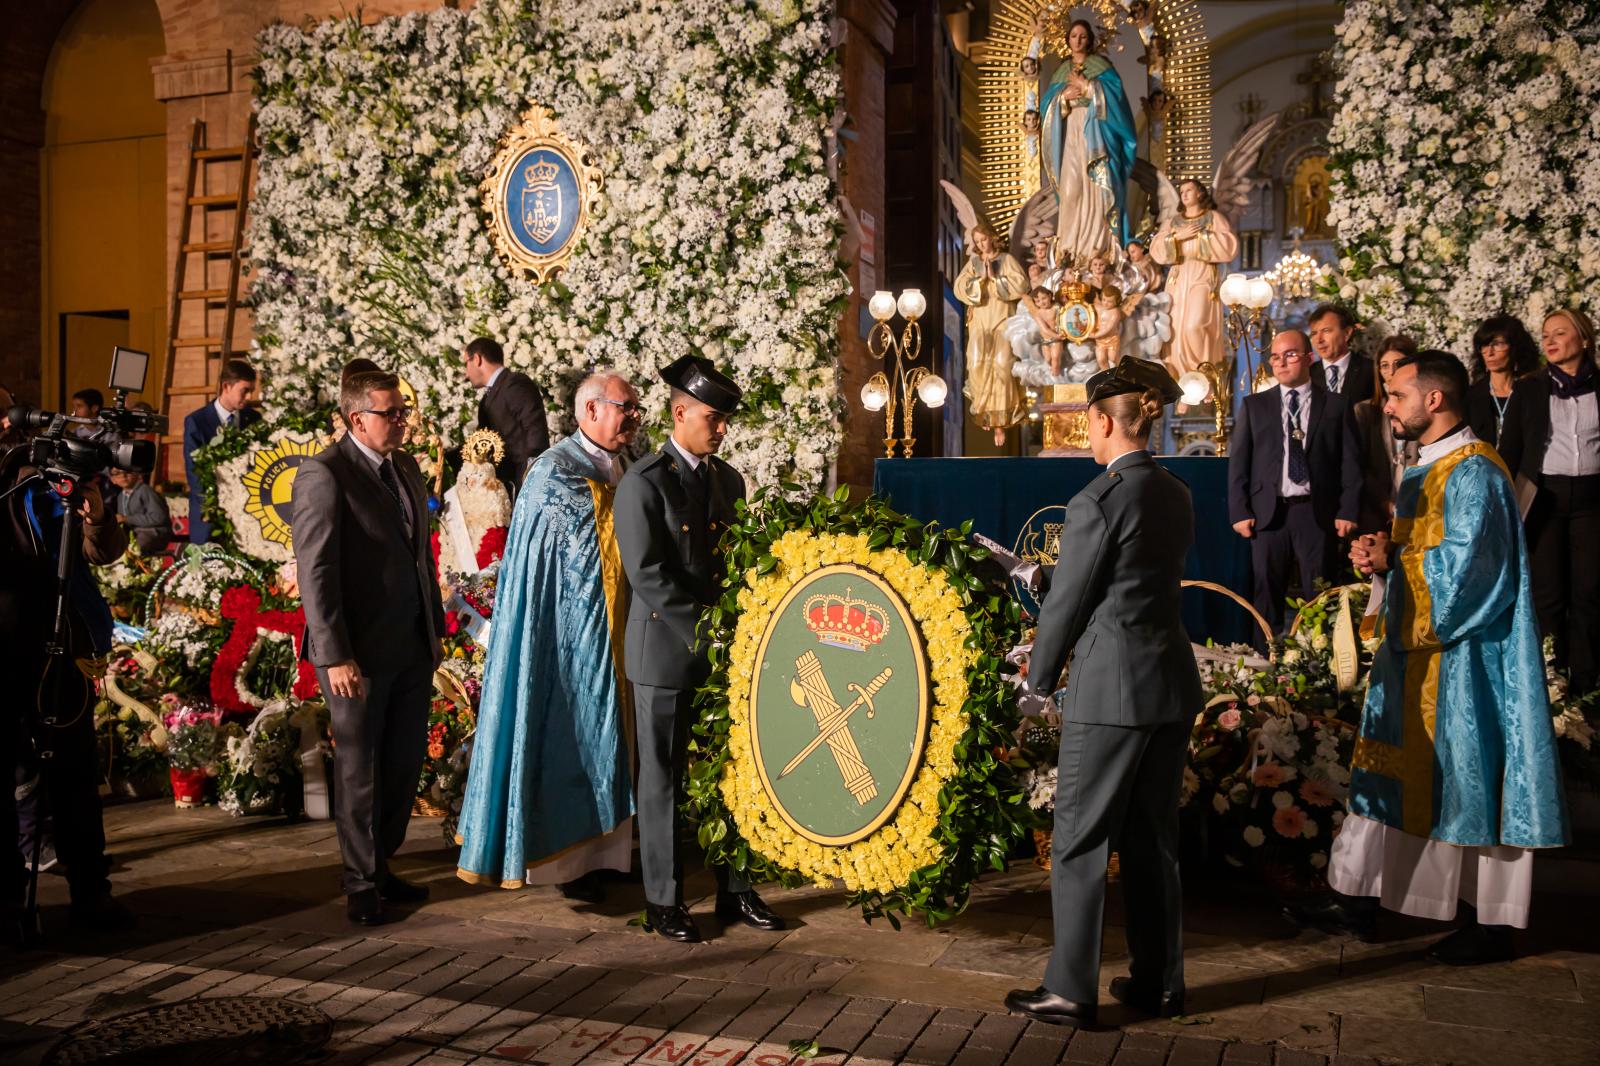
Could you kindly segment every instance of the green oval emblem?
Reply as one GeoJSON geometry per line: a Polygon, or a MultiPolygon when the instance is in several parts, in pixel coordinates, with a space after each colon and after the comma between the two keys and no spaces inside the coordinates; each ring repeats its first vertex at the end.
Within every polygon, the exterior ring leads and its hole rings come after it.
{"type": "Polygon", "coordinates": [[[824,566],[797,579],[777,605],[761,638],[750,699],[751,746],[764,788],[782,818],[800,835],[823,845],[844,846],[869,836],[895,813],[921,763],[928,725],[928,668],[924,644],[905,603],[879,574],[854,564],[824,566]]]}

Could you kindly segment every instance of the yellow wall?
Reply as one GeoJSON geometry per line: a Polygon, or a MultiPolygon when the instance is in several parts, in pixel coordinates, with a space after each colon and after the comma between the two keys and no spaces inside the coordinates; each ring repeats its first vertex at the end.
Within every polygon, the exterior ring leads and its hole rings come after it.
{"type": "Polygon", "coordinates": [[[42,104],[46,112],[46,139],[41,168],[43,263],[42,296],[42,399],[50,407],[83,386],[105,390],[106,352],[69,350],[64,381],[61,371],[61,314],[75,312],[128,311],[128,346],[152,352],[149,385],[140,398],[158,406],[165,341],[166,268],[165,243],[166,123],[164,105],[155,99],[150,60],[166,52],[159,14],[154,0],[85,0],[64,28],[54,48],[45,77],[42,104]]]}

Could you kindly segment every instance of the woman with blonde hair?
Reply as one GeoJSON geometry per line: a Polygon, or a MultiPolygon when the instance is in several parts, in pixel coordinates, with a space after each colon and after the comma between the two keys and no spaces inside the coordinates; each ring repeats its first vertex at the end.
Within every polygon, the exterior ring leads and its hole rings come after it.
{"type": "Polygon", "coordinates": [[[1542,346],[1546,361],[1545,370],[1522,381],[1512,393],[1501,429],[1499,451],[1516,483],[1527,532],[1535,604],[1543,636],[1554,638],[1557,667],[1567,672],[1574,692],[1584,693],[1595,689],[1600,658],[1600,509],[1600,399],[1595,392],[1600,379],[1595,363],[1595,327],[1587,315],[1577,309],[1563,308],[1551,312],[1543,321],[1542,346]]]}
{"type": "Polygon", "coordinates": [[[1192,499],[1184,483],[1153,460],[1148,447],[1152,424],[1180,394],[1174,380],[1155,362],[1128,358],[1088,380],[1088,436],[1095,460],[1107,469],[1069,502],[1057,563],[1042,605],[1029,668],[1029,688],[1045,698],[1055,694],[1070,651],[1073,665],[1058,701],[1062,720],[1051,878],[1055,945],[1041,987],[1013,990],[1005,999],[1011,1012],[1054,1024],[1093,1025],[1097,1010],[1106,866],[1114,841],[1120,857],[1129,949],[1129,976],[1111,980],[1111,996],[1145,1013],[1169,1016],[1183,1013],[1184,987],[1177,838],[1179,801],[1190,726],[1204,703],[1193,651],[1180,617],[1181,581],[1196,529],[1192,499]]]}

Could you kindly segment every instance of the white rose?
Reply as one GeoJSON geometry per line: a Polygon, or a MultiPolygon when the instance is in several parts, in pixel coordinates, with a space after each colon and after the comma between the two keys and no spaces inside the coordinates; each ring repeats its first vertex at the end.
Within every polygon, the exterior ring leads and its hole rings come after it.
{"type": "Polygon", "coordinates": [[[1265,836],[1262,830],[1258,827],[1253,825],[1245,828],[1242,833],[1242,838],[1247,845],[1251,847],[1260,847],[1264,842],[1265,836]]]}

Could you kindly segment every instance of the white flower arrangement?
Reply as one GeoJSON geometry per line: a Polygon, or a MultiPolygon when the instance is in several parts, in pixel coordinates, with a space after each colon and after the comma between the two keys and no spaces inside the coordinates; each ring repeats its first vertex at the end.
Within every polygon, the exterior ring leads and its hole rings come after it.
{"type": "Polygon", "coordinates": [[[1406,0],[1349,0],[1338,30],[1338,110],[1330,134],[1333,201],[1328,219],[1336,226],[1343,254],[1331,286],[1378,334],[1405,329],[1426,343],[1465,353],[1475,328],[1485,317],[1505,311],[1535,328],[1549,310],[1567,305],[1600,312],[1600,9],[1550,0],[1501,0],[1471,5],[1421,4],[1406,0]]]}
{"type": "Polygon", "coordinates": [[[756,486],[788,479],[820,488],[840,441],[836,346],[838,302],[849,289],[836,260],[838,215],[823,155],[824,131],[839,99],[828,0],[758,0],[742,5],[651,4],[638,0],[481,0],[469,13],[447,7],[361,26],[355,19],[330,20],[302,29],[279,23],[259,34],[256,101],[261,157],[254,205],[255,349],[274,405],[305,409],[330,398],[345,359],[367,355],[405,375],[447,438],[456,439],[474,407],[457,353],[476,334],[493,335],[564,413],[576,382],[595,365],[613,365],[634,379],[650,409],[664,413],[667,391],[655,370],[688,352],[712,357],[745,388],[746,404],[725,442],[725,454],[756,486]],[[557,282],[537,287],[514,279],[490,246],[478,187],[502,134],[533,101],[549,108],[568,135],[586,142],[605,175],[605,201],[557,282]]]}

